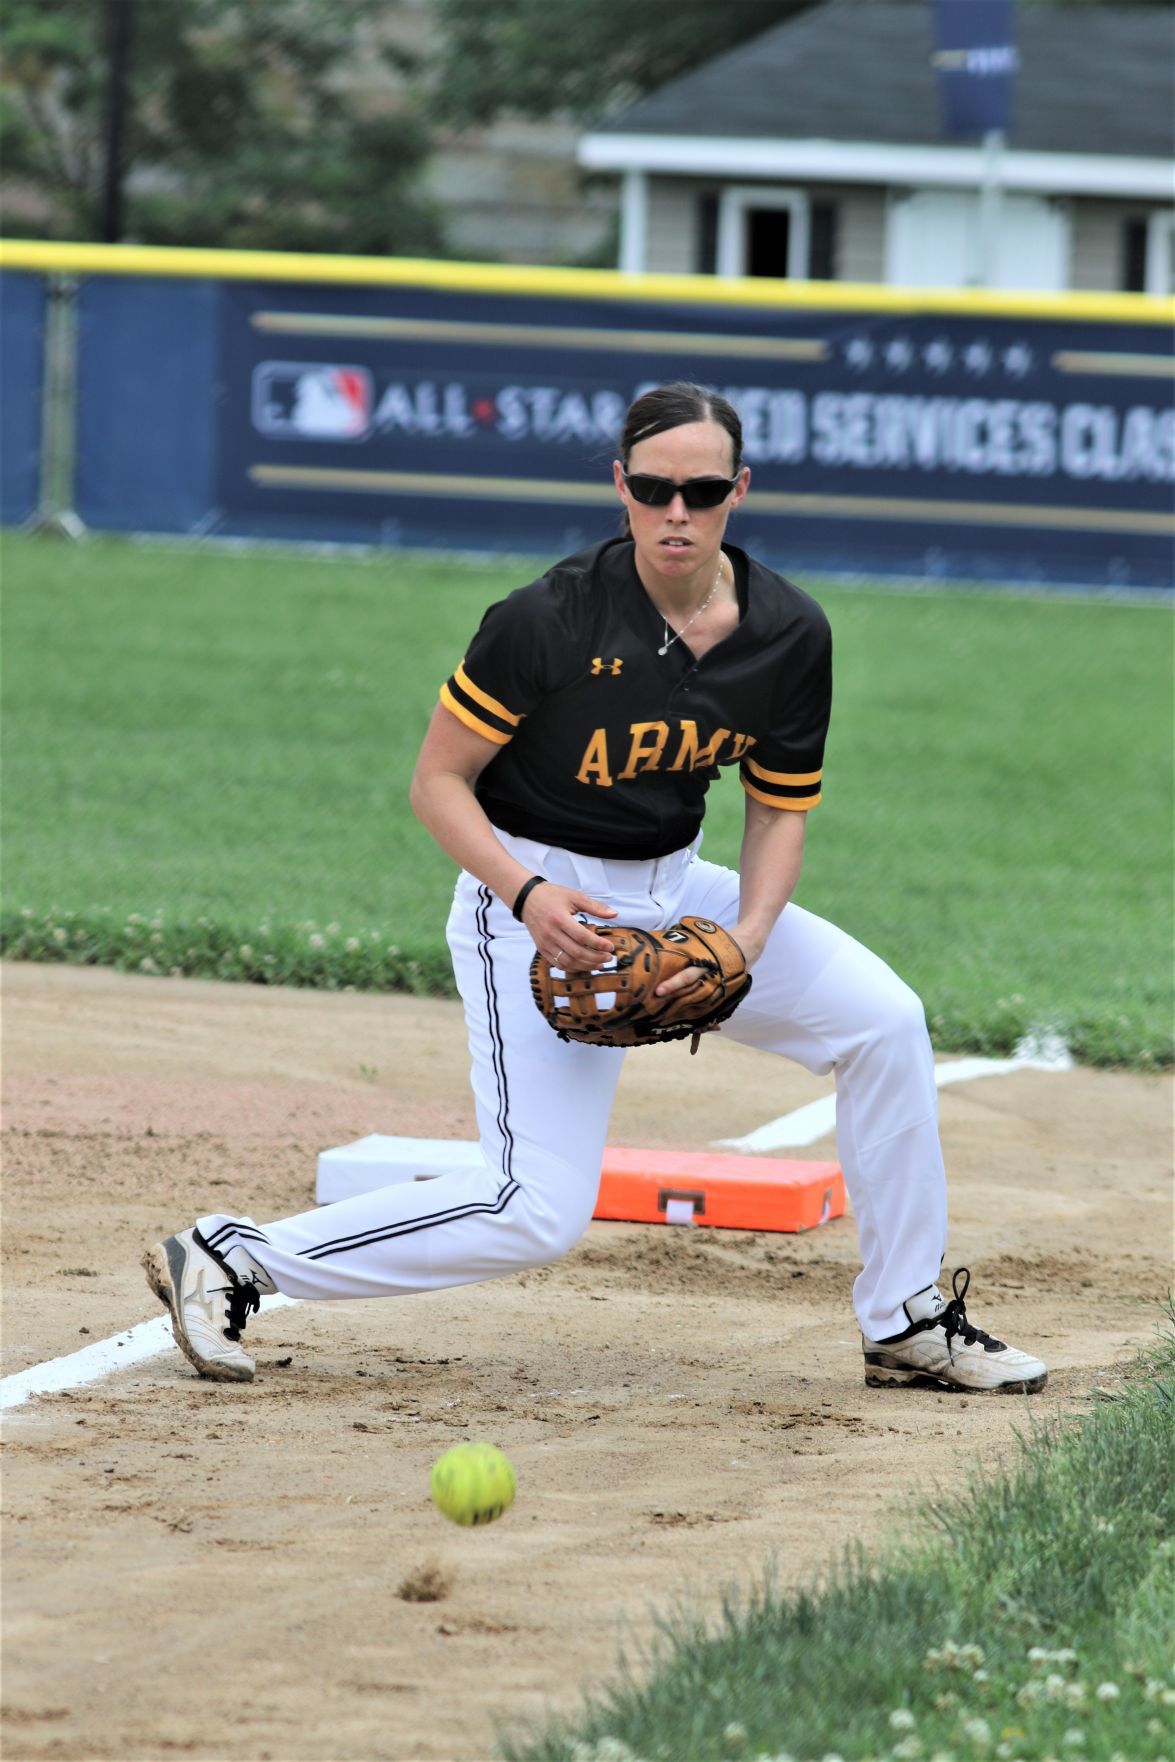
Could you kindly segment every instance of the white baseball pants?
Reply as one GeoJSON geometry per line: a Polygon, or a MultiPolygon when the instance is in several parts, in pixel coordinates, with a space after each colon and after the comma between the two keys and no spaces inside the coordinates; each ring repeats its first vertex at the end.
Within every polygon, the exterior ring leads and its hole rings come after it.
{"type": "MultiPolygon", "coordinates": [[[[263,1226],[221,1215],[199,1220],[199,1229],[223,1251],[244,1247],[279,1291],[298,1298],[331,1300],[408,1294],[496,1277],[552,1261],[567,1252],[586,1229],[594,1211],[611,1105],[625,1051],[564,1043],[547,1025],[532,1001],[528,969],[535,948],[527,931],[481,882],[461,873],[446,931],[466,1017],[484,1168],[395,1185],[263,1226]]],[[[753,973],[752,991],[720,1031],[727,1038],[781,1054],[815,1073],[836,1073],[838,1153],[857,1222],[862,1268],[854,1287],[854,1307],[866,1338],[887,1338],[907,1326],[902,1302],[936,1280],[946,1243],[946,1184],[938,1133],[933,1058],[920,1001],[881,960],[836,927],[793,904],[786,906],[753,973]]],[[[695,914],[733,927],[738,915],[739,875],[700,858],[695,847],[649,862],[588,858],[500,833],[501,840],[531,871],[582,889],[616,908],[619,922],[652,929],[695,914]]],[[[764,1094],[763,1113],[772,1115],[772,1097],[764,1094]]]]}

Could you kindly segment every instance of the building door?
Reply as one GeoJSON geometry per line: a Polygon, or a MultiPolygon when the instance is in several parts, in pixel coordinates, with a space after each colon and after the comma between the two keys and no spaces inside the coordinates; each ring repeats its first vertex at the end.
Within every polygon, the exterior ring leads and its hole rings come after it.
{"type": "MultiPolygon", "coordinates": [[[[959,287],[984,285],[981,201],[978,190],[917,190],[892,197],[887,211],[886,281],[905,285],[959,287]]],[[[1069,233],[1067,212],[1059,204],[1039,196],[1002,193],[999,204],[999,227],[991,286],[1046,291],[1061,291],[1069,285],[1069,233]]]]}
{"type": "Polygon", "coordinates": [[[744,211],[745,239],[745,274],[757,277],[762,276],[786,279],[789,274],[789,238],[791,227],[791,214],[787,208],[749,208],[744,211]]]}
{"type": "Polygon", "coordinates": [[[721,277],[764,276],[783,278],[805,278],[809,273],[810,204],[805,191],[759,186],[726,186],[719,194],[715,248],[716,272],[721,277]]]}

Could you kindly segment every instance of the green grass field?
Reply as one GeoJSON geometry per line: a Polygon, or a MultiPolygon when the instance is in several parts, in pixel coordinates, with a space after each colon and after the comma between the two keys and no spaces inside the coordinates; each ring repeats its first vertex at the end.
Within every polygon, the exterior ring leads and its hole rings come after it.
{"type": "Polygon", "coordinates": [[[1175,1398],[1175,1337],[1166,1329],[1158,1346],[1142,1356],[1128,1381],[1081,1416],[1024,1436],[1011,1468],[981,1480],[928,1513],[929,1524],[877,1557],[854,1553],[813,1590],[783,1595],[770,1584],[732,1589],[720,1625],[686,1613],[665,1620],[658,1654],[622,1670],[611,1688],[594,1694],[580,1719],[500,1745],[509,1762],[991,1762],[1161,1762],[1175,1754],[1175,1682],[1169,1641],[1175,1628],[1175,1479],[1171,1476],[1170,1441],[1175,1398]]]}
{"type": "MultiPolygon", "coordinates": [[[[79,545],[7,534],[3,541],[3,945],[8,954],[306,984],[442,988],[448,980],[442,930],[454,871],[408,811],[407,780],[437,694],[487,604],[538,571],[538,565],[215,550],[94,539],[79,545]]],[[[814,812],[799,899],[872,945],[921,992],[940,1048],[1005,1051],[1030,1028],[1057,1028],[1085,1060],[1150,1067],[1171,1062],[1171,614],[1163,607],[976,593],[859,591],[804,581],[829,610],[836,644],[836,699],[823,805],[814,812]]],[[[732,773],[711,790],[706,854],[736,859],[743,797],[732,773]]]]}

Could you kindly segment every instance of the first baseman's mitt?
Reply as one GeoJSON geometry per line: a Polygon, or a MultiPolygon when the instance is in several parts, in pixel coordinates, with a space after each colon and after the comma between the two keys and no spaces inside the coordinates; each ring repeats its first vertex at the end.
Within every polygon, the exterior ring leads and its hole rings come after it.
{"type": "Polygon", "coordinates": [[[723,929],[706,918],[688,917],[662,932],[598,924],[596,931],[610,940],[615,952],[599,968],[588,970],[556,969],[539,953],[530,964],[532,992],[538,1009],[561,1038],[602,1046],[624,1047],[692,1037],[695,1053],[700,1035],[728,1019],[752,985],[741,949],[723,929]],[[702,969],[702,975],[689,989],[658,998],[656,991],[660,984],[691,965],[702,969]]]}

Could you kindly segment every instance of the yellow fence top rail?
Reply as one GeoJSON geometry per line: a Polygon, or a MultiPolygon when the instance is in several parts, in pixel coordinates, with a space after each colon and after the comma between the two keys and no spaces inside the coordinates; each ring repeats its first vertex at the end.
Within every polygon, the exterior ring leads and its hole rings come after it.
{"type": "Polygon", "coordinates": [[[634,301],[663,301],[740,307],[917,313],[1165,324],[1175,324],[1175,300],[1132,294],[1044,294],[830,282],[787,282],[760,278],[732,280],[700,275],[631,275],[613,271],[471,263],[442,260],[15,240],[0,240],[0,268],[60,275],[114,275],[247,280],[361,286],[408,286],[450,291],[634,301]]]}

